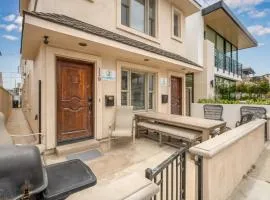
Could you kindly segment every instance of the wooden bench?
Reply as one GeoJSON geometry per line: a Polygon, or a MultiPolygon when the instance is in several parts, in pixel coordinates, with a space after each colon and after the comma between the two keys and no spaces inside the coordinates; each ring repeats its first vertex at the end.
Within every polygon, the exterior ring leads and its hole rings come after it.
{"type": "Polygon", "coordinates": [[[202,133],[198,131],[188,129],[177,127],[161,124],[146,122],[140,122],[137,124],[139,129],[140,128],[141,128],[153,131],[159,133],[159,142],[161,146],[163,144],[162,137],[164,136],[168,136],[174,139],[178,139],[188,143],[188,146],[191,146],[202,139],[202,133]]]}

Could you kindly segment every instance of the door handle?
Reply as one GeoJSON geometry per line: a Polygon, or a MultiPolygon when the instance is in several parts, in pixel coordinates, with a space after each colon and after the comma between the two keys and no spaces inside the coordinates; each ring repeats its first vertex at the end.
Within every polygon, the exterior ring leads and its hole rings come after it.
{"type": "Polygon", "coordinates": [[[88,107],[89,111],[92,111],[92,106],[93,98],[92,97],[88,97],[88,107]]]}

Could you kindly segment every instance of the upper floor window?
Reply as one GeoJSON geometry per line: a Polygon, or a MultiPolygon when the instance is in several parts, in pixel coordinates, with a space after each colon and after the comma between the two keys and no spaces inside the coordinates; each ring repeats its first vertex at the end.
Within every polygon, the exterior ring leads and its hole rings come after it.
{"type": "Polygon", "coordinates": [[[154,37],[156,36],[156,1],[158,0],[121,0],[121,24],[132,28],[139,31],[147,34],[154,37]]]}
{"type": "Polygon", "coordinates": [[[182,39],[182,28],[183,24],[182,26],[183,15],[181,11],[173,7],[172,12],[172,26],[173,28],[172,33],[173,31],[173,37],[178,39],[182,39]]]}

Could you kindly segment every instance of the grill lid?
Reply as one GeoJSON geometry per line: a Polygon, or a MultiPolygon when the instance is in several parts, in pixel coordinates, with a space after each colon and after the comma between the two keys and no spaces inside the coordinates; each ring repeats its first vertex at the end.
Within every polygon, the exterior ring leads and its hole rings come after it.
{"type": "Polygon", "coordinates": [[[22,198],[26,190],[28,190],[30,196],[42,192],[46,188],[48,184],[46,171],[43,166],[38,148],[34,146],[24,146],[4,145],[0,145],[0,199],[18,199],[22,198]]]}

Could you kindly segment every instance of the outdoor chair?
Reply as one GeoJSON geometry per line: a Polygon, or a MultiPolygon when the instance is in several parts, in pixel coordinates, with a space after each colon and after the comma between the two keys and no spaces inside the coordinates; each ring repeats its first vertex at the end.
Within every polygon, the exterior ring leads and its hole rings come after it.
{"type": "Polygon", "coordinates": [[[214,120],[223,121],[222,114],[223,116],[223,106],[219,105],[204,105],[204,118],[207,119],[214,120]]]}
{"type": "Polygon", "coordinates": [[[253,120],[254,114],[250,113],[248,113],[246,114],[242,116],[241,115],[241,120],[236,123],[236,127],[238,127],[244,124],[248,123],[253,120]]]}
{"type": "MultiPolygon", "coordinates": [[[[223,106],[221,105],[204,105],[204,118],[207,119],[211,120],[224,121],[222,117],[223,115],[223,106]]],[[[216,137],[214,136],[219,135],[223,133],[223,132],[220,131],[220,129],[218,129],[214,130],[211,134],[211,137],[216,137]]],[[[227,127],[226,127],[225,131],[231,130],[231,128],[227,127]]]]}
{"type": "MultiPolygon", "coordinates": [[[[246,114],[252,113],[253,115],[253,120],[256,119],[263,119],[267,120],[267,110],[263,107],[246,106],[242,106],[240,109],[240,113],[241,117],[245,115],[246,114]]],[[[265,138],[267,141],[267,135],[268,129],[267,124],[265,124],[265,138]]]]}
{"type": "Polygon", "coordinates": [[[240,111],[241,117],[245,115],[246,114],[252,113],[253,115],[253,119],[267,119],[267,110],[263,107],[258,107],[246,106],[242,106],[240,109],[240,111]]]}
{"type": "Polygon", "coordinates": [[[117,107],[115,117],[115,121],[109,127],[110,131],[109,136],[109,148],[111,148],[111,143],[112,139],[127,137],[132,137],[133,144],[135,141],[134,124],[134,120],[133,107],[131,106],[125,106],[123,107],[117,107]]]}

